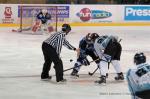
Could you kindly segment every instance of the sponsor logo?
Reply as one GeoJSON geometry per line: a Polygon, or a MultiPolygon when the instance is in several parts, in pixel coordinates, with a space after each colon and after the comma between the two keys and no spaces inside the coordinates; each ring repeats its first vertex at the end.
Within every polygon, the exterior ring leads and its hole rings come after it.
{"type": "Polygon", "coordinates": [[[11,8],[12,7],[5,7],[5,11],[4,12],[5,18],[11,18],[12,13],[11,8]]]}
{"type": "Polygon", "coordinates": [[[3,19],[2,20],[3,23],[13,23],[14,19],[12,19],[12,12],[11,7],[5,7],[4,14],[5,18],[3,19]]]}
{"type": "Polygon", "coordinates": [[[127,20],[150,20],[150,6],[126,6],[125,9],[125,14],[124,19],[127,20]]]}
{"type": "Polygon", "coordinates": [[[113,15],[111,13],[106,11],[100,10],[91,10],[88,8],[84,8],[80,10],[81,11],[76,14],[79,18],[80,17],[81,20],[85,22],[86,21],[88,21],[92,19],[101,19],[110,17],[113,15]]]}

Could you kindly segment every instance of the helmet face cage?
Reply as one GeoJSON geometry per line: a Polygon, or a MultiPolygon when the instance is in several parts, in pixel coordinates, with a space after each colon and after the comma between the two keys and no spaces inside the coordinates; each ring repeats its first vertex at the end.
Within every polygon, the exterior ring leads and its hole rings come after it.
{"type": "Polygon", "coordinates": [[[42,9],[42,13],[45,14],[48,12],[47,9],[42,9]]]}
{"type": "Polygon", "coordinates": [[[91,33],[88,33],[86,36],[86,40],[89,42],[91,42],[91,33]]]}
{"type": "Polygon", "coordinates": [[[96,39],[100,36],[96,33],[92,33],[91,38],[92,41],[96,41],[94,40],[96,39]]]}
{"type": "Polygon", "coordinates": [[[143,63],[147,62],[146,61],[146,55],[145,57],[144,53],[136,53],[134,57],[134,63],[137,65],[143,63]]]}

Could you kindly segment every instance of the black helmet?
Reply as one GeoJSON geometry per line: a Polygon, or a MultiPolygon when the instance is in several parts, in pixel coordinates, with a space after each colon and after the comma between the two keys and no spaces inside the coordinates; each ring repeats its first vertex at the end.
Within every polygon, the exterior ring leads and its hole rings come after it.
{"type": "Polygon", "coordinates": [[[93,34],[89,33],[86,35],[86,40],[89,41],[91,41],[91,35],[93,34]]]}
{"type": "Polygon", "coordinates": [[[147,62],[146,61],[146,55],[145,57],[144,53],[140,52],[142,53],[136,53],[134,57],[134,63],[137,65],[143,63],[147,62]]]}
{"type": "Polygon", "coordinates": [[[63,24],[62,27],[62,31],[64,31],[71,30],[71,26],[68,24],[63,24]]]}
{"type": "Polygon", "coordinates": [[[100,36],[96,33],[92,33],[91,36],[91,40],[94,41],[96,40],[94,39],[96,39],[100,36]]]}

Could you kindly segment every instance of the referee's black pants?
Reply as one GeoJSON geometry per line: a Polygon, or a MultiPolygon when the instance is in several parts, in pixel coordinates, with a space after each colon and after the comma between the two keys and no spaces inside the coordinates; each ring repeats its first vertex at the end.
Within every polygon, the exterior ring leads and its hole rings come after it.
{"type": "Polygon", "coordinates": [[[54,63],[54,67],[56,75],[56,81],[58,82],[62,80],[63,80],[63,65],[62,61],[56,52],[56,49],[55,49],[50,45],[44,42],[43,41],[42,48],[42,49],[44,57],[45,63],[44,61],[43,68],[41,76],[41,80],[42,78],[46,78],[49,77],[49,73],[51,66],[52,61],[54,63]]]}

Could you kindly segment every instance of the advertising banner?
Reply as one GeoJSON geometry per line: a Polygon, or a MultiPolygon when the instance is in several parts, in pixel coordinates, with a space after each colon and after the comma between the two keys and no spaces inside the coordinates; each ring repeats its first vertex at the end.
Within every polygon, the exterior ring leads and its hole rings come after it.
{"type": "Polygon", "coordinates": [[[37,14],[43,9],[47,9],[48,13],[50,13],[52,17],[52,18],[56,18],[56,12],[57,14],[58,22],[64,22],[65,20],[65,22],[69,20],[69,11],[70,7],[68,6],[57,6],[57,8],[54,6],[44,6],[46,7],[42,6],[23,6],[22,9],[24,11],[20,11],[21,10],[21,6],[18,6],[18,17],[20,18],[21,13],[20,15],[21,12],[22,12],[22,17],[34,17],[32,16],[36,17],[37,14]]]}
{"type": "Polygon", "coordinates": [[[15,23],[17,19],[16,13],[17,11],[17,7],[12,5],[7,4],[9,5],[3,5],[3,3],[0,7],[1,16],[0,19],[0,23],[5,24],[10,24],[8,23],[12,24],[10,23],[15,23]]]}
{"type": "Polygon", "coordinates": [[[76,22],[85,22],[90,23],[94,22],[99,23],[106,23],[115,22],[119,19],[121,20],[120,12],[119,14],[118,15],[118,11],[121,12],[118,10],[117,12],[118,7],[117,9],[117,6],[101,5],[92,5],[88,6],[84,5],[79,5],[75,6],[72,6],[71,9],[71,13],[70,11],[71,17],[71,21],[76,22]]]}
{"type": "Polygon", "coordinates": [[[150,6],[125,6],[125,10],[124,14],[125,12],[124,16],[124,20],[127,21],[150,21],[150,6]]]}
{"type": "MultiPolygon", "coordinates": [[[[103,26],[105,22],[106,24],[104,25],[112,25],[110,26],[116,25],[120,26],[121,25],[149,25],[150,23],[150,6],[146,5],[68,5],[62,4],[64,5],[58,4],[60,5],[50,4],[43,5],[37,4],[38,5],[28,4],[23,4],[23,6],[29,6],[28,8],[24,8],[22,13],[22,17],[23,17],[25,21],[31,21],[28,19],[31,19],[36,16],[38,12],[44,8],[46,8],[51,15],[52,17],[52,21],[56,22],[56,14],[57,12],[57,20],[58,24],[67,23],[69,23],[76,26],[83,25],[90,25],[94,26],[98,25],[103,26]],[[56,11],[56,7],[54,6],[57,6],[57,11],[56,11]]],[[[0,4],[0,10],[1,14],[0,19],[0,24],[3,25],[11,24],[20,25],[20,18],[21,8],[20,4],[0,4]]]]}

